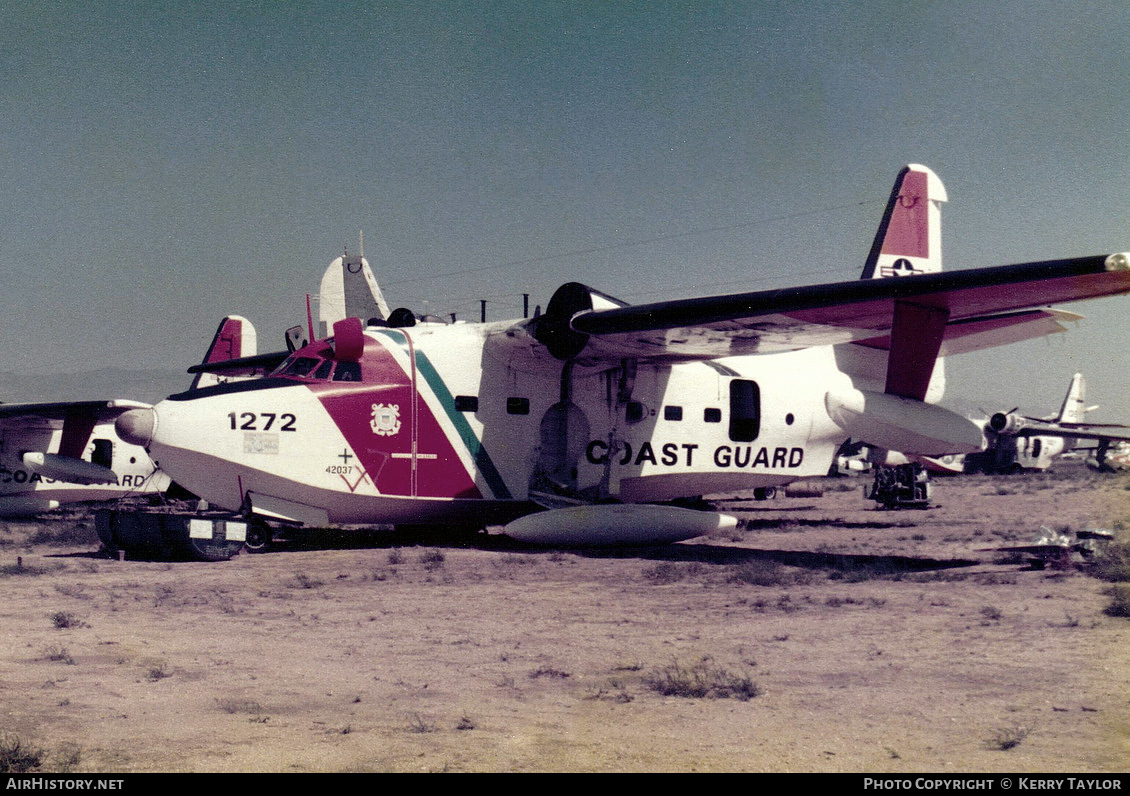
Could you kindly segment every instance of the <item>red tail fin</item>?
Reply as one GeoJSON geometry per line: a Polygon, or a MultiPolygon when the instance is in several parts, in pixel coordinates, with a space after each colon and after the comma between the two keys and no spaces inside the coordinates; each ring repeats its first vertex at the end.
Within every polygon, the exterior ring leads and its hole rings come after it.
{"type": "Polygon", "coordinates": [[[896,181],[861,277],[865,279],[893,277],[942,271],[940,216],[940,203],[947,201],[945,189],[939,178],[925,166],[910,164],[901,171],[896,181]]]}

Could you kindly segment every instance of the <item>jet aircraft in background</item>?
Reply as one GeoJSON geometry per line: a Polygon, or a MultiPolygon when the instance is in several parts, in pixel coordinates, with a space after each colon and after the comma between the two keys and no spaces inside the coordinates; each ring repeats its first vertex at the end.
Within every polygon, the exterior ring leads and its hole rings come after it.
{"type": "Polygon", "coordinates": [[[417,323],[410,312],[397,310],[371,324],[352,316],[333,324],[333,336],[298,347],[269,377],[174,394],[154,407],[125,411],[115,425],[122,438],[145,448],[177,482],[215,505],[256,517],[319,525],[334,523],[441,524],[476,528],[501,522],[513,538],[549,543],[665,542],[697,536],[734,518],[672,506],[671,502],[725,491],[775,487],[806,477],[824,476],[847,438],[921,457],[981,451],[981,427],[936,404],[944,390],[943,357],[1064,330],[1050,304],[1130,293],[1130,256],[1120,253],[943,273],[939,205],[947,199],[940,179],[925,166],[911,165],[900,171],[860,280],[630,306],[584,284],[565,283],[536,318],[486,323],[417,323]]]}

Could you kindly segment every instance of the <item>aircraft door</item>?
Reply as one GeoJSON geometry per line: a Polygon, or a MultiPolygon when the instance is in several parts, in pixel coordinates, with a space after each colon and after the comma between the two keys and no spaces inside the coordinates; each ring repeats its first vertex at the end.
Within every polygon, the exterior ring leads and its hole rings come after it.
{"type": "Polygon", "coordinates": [[[584,412],[573,402],[565,400],[554,404],[545,412],[540,425],[540,444],[538,461],[531,479],[531,490],[544,491],[548,488],[558,492],[562,490],[572,492],[577,490],[578,465],[590,435],[590,427],[584,412]]]}
{"type": "Polygon", "coordinates": [[[112,441],[108,439],[97,438],[93,440],[93,448],[91,456],[91,463],[112,469],[113,465],[113,445],[112,441]]]}
{"type": "Polygon", "coordinates": [[[757,382],[741,379],[733,379],[730,384],[730,404],[729,437],[734,442],[753,442],[760,434],[761,412],[760,390],[757,382]]]}

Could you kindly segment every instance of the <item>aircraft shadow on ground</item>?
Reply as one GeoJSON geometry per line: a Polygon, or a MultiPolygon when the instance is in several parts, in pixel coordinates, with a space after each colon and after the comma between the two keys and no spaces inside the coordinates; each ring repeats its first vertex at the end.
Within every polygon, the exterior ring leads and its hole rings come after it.
{"type": "MultiPolygon", "coordinates": [[[[282,555],[322,550],[388,550],[405,547],[465,548],[539,556],[563,552],[588,558],[632,558],[665,562],[691,562],[720,566],[730,566],[754,563],[772,563],[805,569],[875,576],[932,571],[972,566],[980,562],[972,559],[941,559],[921,556],[885,555],[768,549],[697,543],[686,543],[644,546],[587,547],[549,547],[520,542],[499,534],[467,534],[463,536],[377,529],[310,529],[288,532],[286,536],[275,541],[263,555],[282,555]]],[[[126,560],[171,561],[199,560],[184,555],[170,556],[159,550],[131,550],[126,553],[126,560]]],[[[46,558],[109,559],[116,557],[100,551],[73,551],[45,554],[46,558]]],[[[874,527],[874,523],[864,523],[868,527],[874,527]]]]}

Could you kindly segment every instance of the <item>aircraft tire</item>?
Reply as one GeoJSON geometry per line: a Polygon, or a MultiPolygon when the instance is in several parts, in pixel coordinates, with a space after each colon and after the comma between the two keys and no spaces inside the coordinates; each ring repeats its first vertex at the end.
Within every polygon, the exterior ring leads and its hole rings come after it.
{"type": "Polygon", "coordinates": [[[269,549],[272,539],[272,532],[270,527],[264,522],[260,520],[253,520],[248,523],[247,534],[244,547],[248,552],[256,554],[265,552],[269,549]]]}

